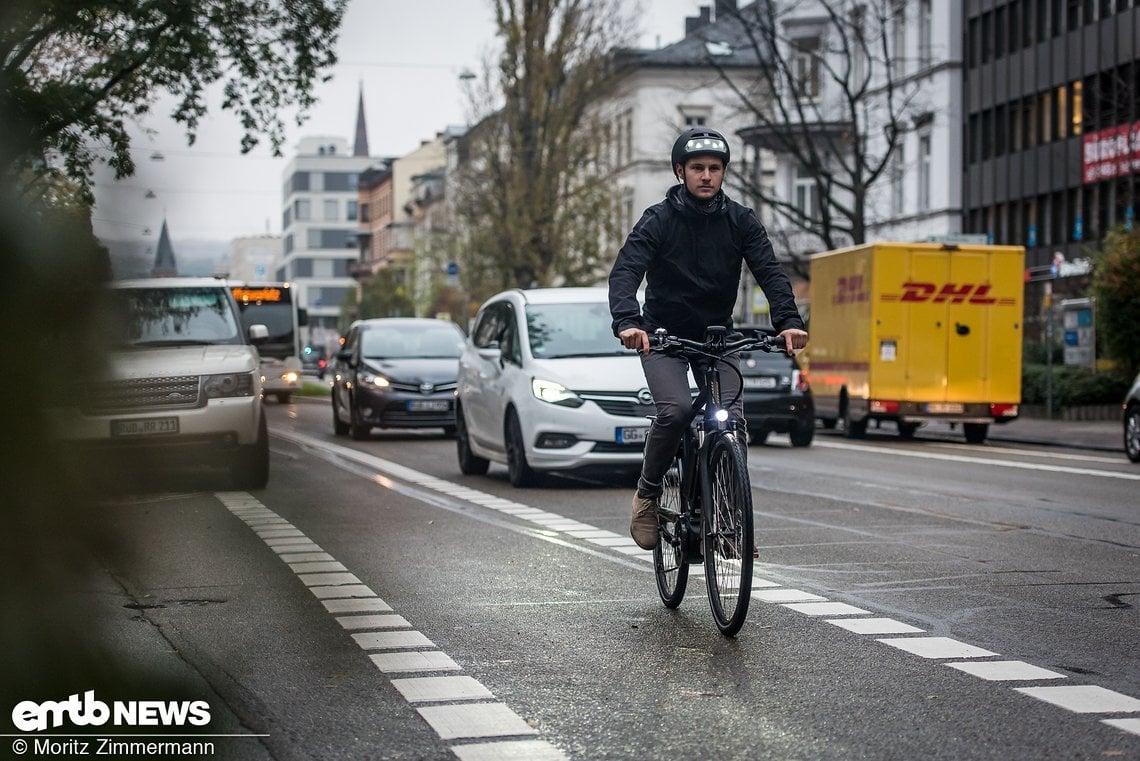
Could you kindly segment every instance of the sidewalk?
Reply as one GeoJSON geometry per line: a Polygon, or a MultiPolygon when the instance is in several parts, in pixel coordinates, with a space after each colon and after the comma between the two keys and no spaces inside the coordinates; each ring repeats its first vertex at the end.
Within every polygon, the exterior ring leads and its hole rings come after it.
{"type": "MultiPolygon", "coordinates": [[[[995,443],[1015,443],[1076,448],[1118,453],[1124,459],[1122,421],[1067,421],[1020,417],[1010,423],[990,425],[987,441],[995,443]]],[[[952,430],[946,423],[930,423],[920,430],[919,436],[924,431],[951,436],[962,436],[960,426],[952,430]]]]}

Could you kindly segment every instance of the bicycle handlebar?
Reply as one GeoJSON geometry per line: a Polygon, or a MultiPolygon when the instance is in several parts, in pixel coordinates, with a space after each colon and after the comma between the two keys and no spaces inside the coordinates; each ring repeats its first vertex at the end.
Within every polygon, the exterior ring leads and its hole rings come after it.
{"type": "Polygon", "coordinates": [[[707,357],[722,358],[743,351],[757,350],[767,352],[786,351],[786,341],[784,336],[780,335],[773,336],[763,335],[748,337],[738,333],[725,335],[721,338],[703,341],[696,341],[666,334],[663,329],[658,329],[649,339],[652,350],[667,352],[674,351],[680,354],[694,354],[707,357]]]}

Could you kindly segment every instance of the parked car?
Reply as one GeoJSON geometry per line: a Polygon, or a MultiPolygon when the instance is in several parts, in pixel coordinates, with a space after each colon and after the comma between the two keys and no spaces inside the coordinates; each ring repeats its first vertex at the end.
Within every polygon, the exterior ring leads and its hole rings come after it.
{"type": "Polygon", "coordinates": [[[449,321],[427,318],[379,318],[356,321],[350,327],[333,365],[331,390],[333,426],[336,435],[350,434],[355,439],[366,439],[373,428],[443,428],[446,434],[455,433],[455,394],[459,358],[465,338],[458,326],[449,321]]]}
{"type": "Polygon", "coordinates": [[[1124,415],[1123,414],[1124,448],[1129,459],[1133,462],[1140,462],[1140,374],[1138,374],[1123,403],[1124,415]]]}
{"type": "Polygon", "coordinates": [[[631,472],[640,466],[645,439],[655,409],[636,352],[624,349],[612,334],[607,288],[554,288],[505,291],[482,304],[460,360],[456,418],[458,462],[463,474],[485,474],[491,462],[507,464],[511,484],[522,487],[540,482],[543,473],[595,466],[618,466],[631,472]]]}
{"type": "Polygon", "coordinates": [[[262,391],[258,351],[250,342],[268,337],[266,325],[254,324],[243,331],[230,290],[224,281],[214,279],[160,278],[112,283],[109,294],[113,350],[103,376],[76,383],[76,393],[50,412],[55,437],[71,446],[119,453],[130,459],[178,466],[227,465],[238,489],[264,488],[269,476],[268,434],[261,402],[262,391]]]}
{"type": "MultiPolygon", "coordinates": [[[[795,358],[781,352],[742,352],[740,356],[740,366],[743,377],[743,402],[751,444],[764,444],[770,432],[787,433],[794,447],[808,447],[813,439],[815,426],[813,401],[807,377],[801,370],[795,358]]],[[[740,325],[736,330],[746,333],[774,333],[770,329],[753,325],[740,325]]]]}

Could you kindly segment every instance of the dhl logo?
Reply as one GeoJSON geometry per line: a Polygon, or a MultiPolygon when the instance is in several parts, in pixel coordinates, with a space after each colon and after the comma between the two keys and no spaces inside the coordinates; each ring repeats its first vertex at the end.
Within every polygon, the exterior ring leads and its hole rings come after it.
{"type": "Polygon", "coordinates": [[[939,287],[936,283],[909,281],[902,284],[903,293],[883,293],[881,299],[886,302],[939,303],[1010,306],[1016,304],[1016,299],[1005,297],[1000,298],[988,295],[992,287],[988,284],[959,283],[946,283],[939,287]]]}

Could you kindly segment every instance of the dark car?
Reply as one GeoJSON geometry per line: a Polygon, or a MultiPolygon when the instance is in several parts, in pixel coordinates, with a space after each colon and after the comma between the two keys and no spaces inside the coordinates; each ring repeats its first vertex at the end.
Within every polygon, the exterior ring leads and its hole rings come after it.
{"type": "Polygon", "coordinates": [[[322,350],[313,346],[307,346],[303,349],[301,359],[303,372],[316,374],[318,378],[323,380],[329,363],[327,358],[322,350]]]}
{"type": "MultiPolygon", "coordinates": [[[[740,366],[743,377],[743,403],[751,444],[763,444],[771,432],[787,433],[794,447],[808,447],[813,440],[815,423],[813,402],[807,376],[801,372],[796,359],[782,352],[742,352],[740,356],[740,366]]],[[[736,327],[741,333],[773,333],[770,329],[747,325],[736,327]]]]}
{"type": "Polygon", "coordinates": [[[372,428],[443,428],[448,435],[455,432],[455,392],[457,384],[458,360],[466,337],[455,324],[444,320],[424,318],[382,318],[357,321],[352,324],[333,365],[332,398],[334,432],[338,435],[350,434],[357,439],[367,438],[372,428]]]}
{"type": "Polygon", "coordinates": [[[1140,462],[1140,374],[1138,374],[1130,390],[1126,396],[1123,406],[1124,410],[1123,422],[1124,438],[1124,449],[1129,459],[1133,462],[1140,462]]]}

